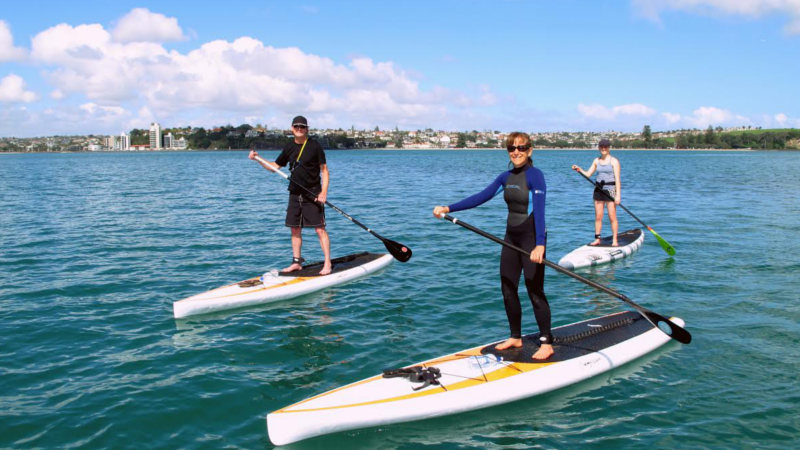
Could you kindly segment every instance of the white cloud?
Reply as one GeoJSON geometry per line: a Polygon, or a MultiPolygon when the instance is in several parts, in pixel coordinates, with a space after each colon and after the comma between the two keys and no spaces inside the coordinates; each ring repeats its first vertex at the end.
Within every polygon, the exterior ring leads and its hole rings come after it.
{"type": "Polygon", "coordinates": [[[162,14],[152,12],[145,8],[136,8],[120,19],[117,25],[111,33],[115,41],[120,43],[137,42],[164,42],[184,40],[186,37],[178,23],[177,19],[173,17],[167,17],[162,14]]]}
{"type": "Polygon", "coordinates": [[[0,20],[0,62],[20,60],[24,58],[26,53],[23,48],[15,47],[13,44],[13,37],[10,29],[4,20],[0,20]]]}
{"type": "Polygon", "coordinates": [[[671,125],[680,122],[680,121],[682,117],[680,114],[675,113],[663,112],[665,113],[661,113],[661,117],[662,116],[666,122],[666,123],[671,125]]]}
{"type": "Polygon", "coordinates": [[[658,22],[661,12],[669,10],[679,10],[712,15],[719,14],[736,15],[756,18],[769,14],[786,14],[789,18],[789,22],[783,30],[790,34],[800,34],[800,0],[632,0],[633,7],[644,16],[658,22]]]}
{"type": "Polygon", "coordinates": [[[614,120],[622,116],[644,117],[648,117],[657,113],[654,109],[642,104],[629,104],[616,106],[609,108],[599,104],[586,105],[581,103],[577,106],[578,111],[582,116],[599,120],[614,120]]]}
{"type": "Polygon", "coordinates": [[[38,99],[38,95],[34,92],[25,90],[25,83],[22,77],[14,74],[10,74],[1,80],[0,81],[0,102],[18,103],[19,102],[29,103],[38,99]]]}
{"type": "Polygon", "coordinates": [[[742,125],[752,123],[749,119],[740,115],[737,115],[727,110],[714,107],[703,106],[693,111],[692,116],[686,118],[687,123],[697,128],[706,128],[709,126],[727,126],[742,125]]]}
{"type": "Polygon", "coordinates": [[[63,98],[72,95],[83,96],[95,105],[121,105],[132,111],[144,107],[157,112],[161,120],[190,121],[208,112],[231,112],[242,118],[281,116],[305,112],[337,119],[331,126],[346,124],[382,125],[386,123],[424,125],[467,114],[465,108],[494,106],[501,100],[486,86],[478,86],[475,92],[461,92],[439,87],[423,90],[414,77],[391,62],[375,61],[361,55],[344,64],[294,48],[275,48],[250,37],[242,37],[233,41],[215,40],[186,53],[165,49],[161,44],[152,42],[123,42],[97,24],[75,26],[61,24],[40,32],[32,40],[31,58],[45,67],[45,77],[54,86],[50,96],[63,98]]]}

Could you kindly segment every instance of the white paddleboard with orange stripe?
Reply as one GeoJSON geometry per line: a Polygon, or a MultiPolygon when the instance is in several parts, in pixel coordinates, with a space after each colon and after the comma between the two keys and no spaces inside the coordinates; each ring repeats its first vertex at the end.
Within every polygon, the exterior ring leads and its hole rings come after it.
{"type": "MultiPolygon", "coordinates": [[[[538,349],[538,333],[523,337],[523,348],[500,351],[494,349],[495,343],[474,348],[384,373],[307,399],[268,414],[267,425],[270,440],[278,446],[329,433],[447,415],[502,404],[551,391],[595,376],[642,356],[672,340],[636,312],[622,312],[553,329],[555,355],[545,362],[536,362],[530,357],[538,349]]],[[[682,319],[672,318],[675,323],[684,326],[682,319]]]]}
{"type": "Polygon", "coordinates": [[[393,261],[392,255],[365,252],[332,259],[332,273],[324,276],[317,275],[322,268],[322,262],[311,263],[303,266],[303,270],[287,273],[273,271],[260,276],[218,288],[174,302],[173,309],[175,318],[183,318],[191,316],[261,304],[295,297],[347,282],[368,275],[385,267],[393,261]]]}

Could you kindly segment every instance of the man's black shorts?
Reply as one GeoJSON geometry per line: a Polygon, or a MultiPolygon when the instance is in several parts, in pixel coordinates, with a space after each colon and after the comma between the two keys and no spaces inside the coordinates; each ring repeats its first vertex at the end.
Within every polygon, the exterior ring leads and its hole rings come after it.
{"type": "Polygon", "coordinates": [[[326,226],[325,221],[324,206],[305,196],[297,194],[290,194],[287,209],[285,223],[286,227],[323,228],[326,226]]]}

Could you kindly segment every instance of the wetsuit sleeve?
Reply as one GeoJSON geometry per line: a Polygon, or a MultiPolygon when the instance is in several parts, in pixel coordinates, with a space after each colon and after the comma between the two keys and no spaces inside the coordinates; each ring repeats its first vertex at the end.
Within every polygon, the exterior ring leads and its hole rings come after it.
{"type": "Polygon", "coordinates": [[[534,221],[536,233],[536,245],[546,245],[546,228],[545,213],[546,185],[543,173],[539,169],[533,168],[527,174],[529,186],[529,190],[531,194],[531,203],[532,213],[534,217],[534,221]]]}
{"type": "Polygon", "coordinates": [[[507,177],[507,172],[497,177],[490,185],[480,192],[448,206],[450,212],[455,212],[473,208],[482,204],[494,197],[495,195],[503,190],[504,182],[507,177]]]}

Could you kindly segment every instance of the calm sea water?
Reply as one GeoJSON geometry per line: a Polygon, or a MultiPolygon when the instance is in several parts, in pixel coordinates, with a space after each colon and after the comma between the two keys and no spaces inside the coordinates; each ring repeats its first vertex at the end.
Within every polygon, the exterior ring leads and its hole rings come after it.
{"type": "MultiPolygon", "coordinates": [[[[332,177],[330,201],[388,238],[407,244],[415,253],[410,263],[395,263],[380,274],[330,290],[260,307],[182,321],[172,319],[172,301],[288,264],[291,256],[288,231],[283,225],[285,181],[248,160],[245,152],[0,155],[0,447],[268,448],[265,414],[317,393],[399,366],[507,337],[507,325],[499,292],[498,245],[431,215],[432,206],[456,201],[486,186],[508,163],[504,151],[332,151],[327,154],[332,177]]],[[[676,247],[678,255],[669,258],[648,232],[643,249],[627,260],[582,272],[658,313],[682,317],[695,338],[691,345],[669,344],[656,353],[597,378],[541,397],[456,416],[336,434],[298,443],[294,448],[389,448],[596,447],[788,448],[800,440],[800,177],[800,152],[618,152],[623,167],[623,203],[676,247]]],[[[591,186],[568,168],[574,163],[587,167],[596,151],[537,151],[533,157],[548,179],[548,258],[554,260],[593,237],[591,186]]],[[[556,326],[626,309],[620,301],[548,269],[546,287],[556,326]]],[[[382,243],[331,210],[327,213],[334,255],[384,250],[382,243]]],[[[482,207],[455,216],[502,236],[506,206],[498,197],[482,207]]],[[[317,260],[321,255],[314,233],[307,231],[304,257],[317,260]]],[[[530,307],[524,304],[524,332],[536,331],[530,307]]],[[[620,212],[621,231],[639,224],[620,212]]]]}

